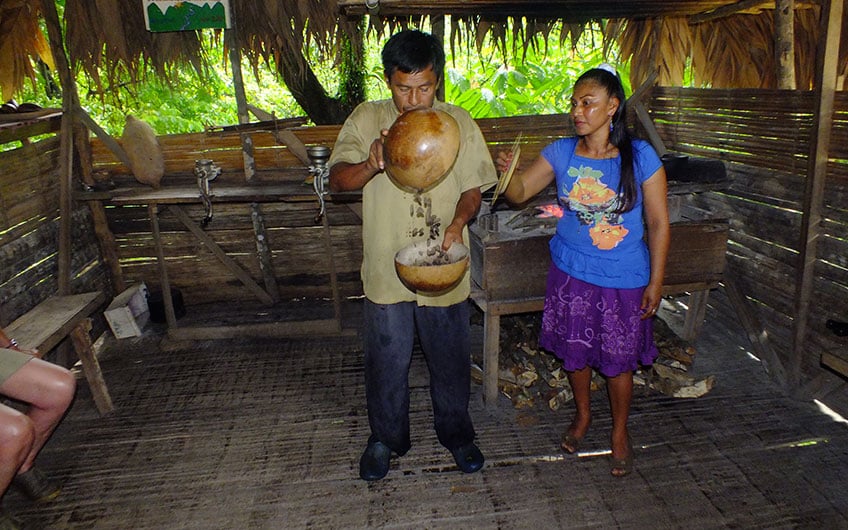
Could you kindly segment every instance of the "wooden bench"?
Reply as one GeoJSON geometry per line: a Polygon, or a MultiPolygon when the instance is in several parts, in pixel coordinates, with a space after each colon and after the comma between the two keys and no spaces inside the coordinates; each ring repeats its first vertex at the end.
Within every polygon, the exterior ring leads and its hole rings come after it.
{"type": "Polygon", "coordinates": [[[104,293],[97,291],[73,295],[55,295],[45,300],[4,328],[7,335],[16,339],[22,349],[37,349],[40,357],[53,349],[66,338],[70,337],[81,364],[95,403],[101,414],[110,413],[114,407],[92,346],[90,331],[92,326],[90,316],[105,300],[104,293]]]}

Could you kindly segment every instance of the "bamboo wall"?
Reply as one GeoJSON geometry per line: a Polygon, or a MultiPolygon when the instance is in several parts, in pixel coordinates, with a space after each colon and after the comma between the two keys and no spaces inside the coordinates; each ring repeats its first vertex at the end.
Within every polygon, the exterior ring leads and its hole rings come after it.
{"type": "MultiPolygon", "coordinates": [[[[6,325],[57,291],[59,220],[59,179],[58,160],[59,140],[57,135],[44,140],[24,145],[20,148],[0,153],[0,263],[0,325],[6,325]]],[[[102,263],[99,244],[94,232],[90,213],[86,204],[76,204],[73,210],[72,231],[71,282],[72,292],[81,292],[100,289],[110,291],[109,282],[102,263]]]]}
{"type": "MultiPolygon", "coordinates": [[[[802,218],[801,214],[814,105],[811,92],[754,90],[709,90],[674,88],[655,88],[650,105],[652,118],[668,149],[694,155],[725,160],[732,183],[727,191],[692,196],[691,206],[726,216],[731,222],[727,269],[748,298],[748,306],[756,315],[787,373],[797,361],[792,354],[792,326],[802,218]]],[[[818,241],[809,329],[800,368],[804,380],[815,378],[823,372],[818,360],[823,351],[845,350],[845,344],[824,327],[827,319],[848,320],[848,158],[848,94],[838,92],[822,212],[823,237],[818,241]]],[[[730,319],[737,317],[729,306],[724,313],[730,319]]]]}

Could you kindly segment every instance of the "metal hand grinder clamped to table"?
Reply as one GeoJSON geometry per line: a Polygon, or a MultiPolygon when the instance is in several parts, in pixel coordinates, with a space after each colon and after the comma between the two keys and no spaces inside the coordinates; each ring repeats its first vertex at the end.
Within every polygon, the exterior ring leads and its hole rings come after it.
{"type": "Polygon", "coordinates": [[[206,214],[200,225],[205,228],[211,220],[213,214],[211,196],[212,196],[210,182],[216,179],[221,174],[221,168],[215,165],[211,159],[200,159],[195,161],[195,165],[194,172],[197,178],[197,183],[200,193],[200,197],[205,209],[206,214]]]}

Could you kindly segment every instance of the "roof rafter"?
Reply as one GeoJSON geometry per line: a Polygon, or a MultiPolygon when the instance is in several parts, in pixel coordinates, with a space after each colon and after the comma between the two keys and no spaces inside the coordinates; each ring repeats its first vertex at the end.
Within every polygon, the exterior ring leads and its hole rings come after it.
{"type": "Polygon", "coordinates": [[[606,18],[648,18],[664,16],[692,16],[711,12],[723,7],[736,4],[737,0],[619,0],[614,2],[606,1],[574,0],[381,0],[338,0],[339,10],[342,15],[349,16],[365,15],[398,16],[441,14],[468,16],[485,14],[486,18],[509,17],[552,18],[561,18],[567,21],[582,21],[606,18]]]}

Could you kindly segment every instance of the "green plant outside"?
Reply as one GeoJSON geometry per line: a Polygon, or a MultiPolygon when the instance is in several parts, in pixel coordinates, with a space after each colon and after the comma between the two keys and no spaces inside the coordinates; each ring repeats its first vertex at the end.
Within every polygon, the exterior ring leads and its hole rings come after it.
{"type": "MultiPolygon", "coordinates": [[[[521,57],[504,59],[504,55],[487,39],[481,49],[458,49],[453,52],[447,47],[447,65],[445,75],[445,100],[463,107],[477,118],[560,113],[568,111],[573,81],[587,68],[606,62],[616,65],[623,80],[627,83],[629,65],[617,65],[614,57],[604,57],[596,33],[587,30],[580,42],[559,44],[559,31],[554,29],[546,43],[520,51],[521,57]]],[[[231,71],[218,41],[209,32],[206,46],[212,70],[202,78],[191,68],[177,68],[175,81],[168,83],[151,73],[138,83],[127,82],[117,91],[98,92],[92,81],[81,74],[76,77],[81,104],[108,133],[119,137],[128,113],[149,123],[158,134],[198,132],[211,127],[238,123],[231,71]]],[[[255,70],[245,62],[242,66],[247,101],[281,118],[304,116],[304,112],[272,70],[264,65],[255,70]]],[[[368,99],[389,97],[383,76],[379,53],[384,41],[372,36],[367,42],[367,52],[363,62],[365,93],[368,99]]],[[[309,60],[329,94],[340,91],[338,67],[333,61],[314,53],[309,60]]],[[[43,90],[44,80],[25,86],[17,102],[32,102],[47,107],[61,107],[61,99],[49,99],[43,90]]]]}

